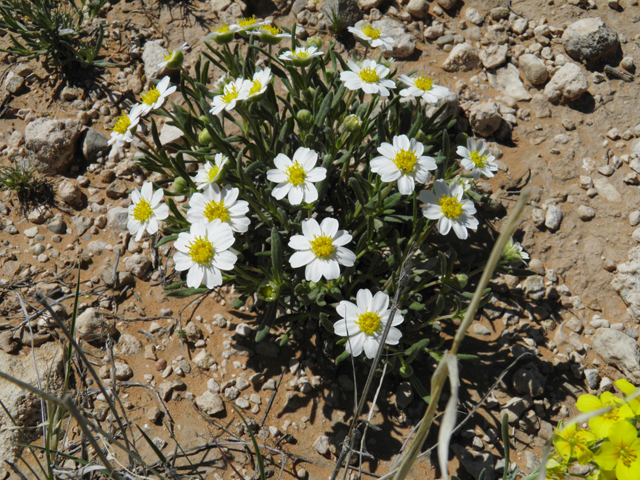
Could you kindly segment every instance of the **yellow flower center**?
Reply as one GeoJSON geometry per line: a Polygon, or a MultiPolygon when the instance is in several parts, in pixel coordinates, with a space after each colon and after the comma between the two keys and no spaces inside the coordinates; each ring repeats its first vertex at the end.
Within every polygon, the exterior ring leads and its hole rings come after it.
{"type": "Polygon", "coordinates": [[[227,208],[224,205],[223,201],[218,202],[214,201],[210,201],[206,206],[204,210],[203,214],[207,219],[210,222],[216,219],[220,219],[222,223],[223,222],[227,222],[230,218],[227,208]]]}
{"type": "Polygon", "coordinates": [[[473,162],[476,167],[481,168],[485,167],[487,165],[488,161],[489,154],[482,155],[477,151],[472,151],[470,157],[471,161],[473,162]]]}
{"type": "Polygon", "coordinates": [[[627,446],[621,446],[618,453],[619,459],[626,467],[630,467],[631,463],[636,461],[638,452],[633,450],[627,450],[627,446]]]}
{"type": "Polygon", "coordinates": [[[254,95],[258,93],[259,93],[262,88],[262,83],[259,81],[253,81],[253,83],[252,87],[249,92],[249,95],[254,95]]]}
{"type": "Polygon", "coordinates": [[[381,316],[376,312],[370,312],[368,311],[364,313],[359,315],[355,323],[357,324],[361,331],[368,335],[372,335],[380,330],[380,324],[381,316]]]}
{"type": "Polygon", "coordinates": [[[433,83],[432,79],[426,76],[421,76],[415,79],[414,86],[417,88],[424,91],[428,91],[432,89],[433,83]]]}
{"type": "Polygon", "coordinates": [[[153,215],[153,211],[149,202],[145,198],[141,198],[135,206],[133,211],[133,215],[134,219],[141,223],[147,222],[153,215]]]}
{"type": "Polygon", "coordinates": [[[234,100],[238,97],[239,93],[235,84],[233,84],[225,86],[224,90],[224,94],[222,96],[222,101],[227,104],[231,103],[234,100]]]}
{"type": "Polygon", "coordinates": [[[446,217],[453,220],[457,219],[463,212],[462,205],[455,197],[445,195],[439,199],[439,204],[444,215],[446,217]]]}
{"type": "Polygon", "coordinates": [[[359,73],[359,78],[360,76],[361,80],[367,83],[373,83],[378,82],[380,78],[378,74],[375,69],[376,68],[364,68],[366,69],[362,69],[359,73]]]}
{"type": "Polygon", "coordinates": [[[173,57],[174,52],[170,50],[168,54],[164,56],[164,60],[166,61],[170,61],[173,57]]]}
{"type": "Polygon", "coordinates": [[[209,265],[214,257],[215,250],[211,242],[207,238],[199,237],[195,237],[194,241],[188,246],[189,250],[188,254],[192,260],[196,263],[200,265],[209,265]]]}
{"type": "Polygon", "coordinates": [[[393,160],[394,163],[403,174],[412,173],[415,169],[415,165],[417,161],[417,156],[413,151],[407,150],[400,150],[395,156],[393,160]]]}
{"type": "Polygon", "coordinates": [[[256,24],[257,20],[255,16],[251,16],[253,17],[246,17],[242,19],[237,24],[241,27],[248,27],[256,24]]]}
{"type": "Polygon", "coordinates": [[[160,97],[160,92],[154,87],[153,87],[141,95],[142,101],[144,104],[149,105],[153,105],[160,97]]]}
{"type": "Polygon", "coordinates": [[[265,25],[261,27],[261,29],[266,31],[275,36],[282,33],[281,29],[274,25],[265,25]]]}
{"type": "Polygon", "coordinates": [[[230,31],[230,29],[227,25],[223,23],[218,29],[214,30],[215,33],[222,34],[230,31]]]}
{"type": "Polygon", "coordinates": [[[307,51],[301,50],[302,51],[298,51],[292,52],[292,56],[299,58],[307,58],[309,57],[309,53],[307,51]]]}
{"type": "Polygon", "coordinates": [[[125,134],[131,125],[131,121],[128,115],[123,112],[116,122],[112,130],[120,134],[125,134]]]}
{"type": "Polygon", "coordinates": [[[334,253],[335,249],[333,245],[333,239],[325,235],[320,236],[316,236],[314,240],[310,242],[312,251],[318,258],[323,259],[327,259],[334,253]]]}
{"type": "Polygon", "coordinates": [[[374,28],[370,25],[367,24],[362,28],[362,32],[368,37],[372,39],[378,39],[381,35],[381,29],[379,28],[374,28]]]}
{"type": "Polygon", "coordinates": [[[289,179],[289,183],[295,186],[299,186],[305,184],[306,174],[304,168],[300,165],[298,161],[295,161],[293,165],[286,170],[285,172],[289,179]]]}
{"type": "Polygon", "coordinates": [[[220,168],[216,165],[215,165],[211,167],[207,173],[206,182],[209,183],[213,182],[217,177],[220,170],[220,168]]]}

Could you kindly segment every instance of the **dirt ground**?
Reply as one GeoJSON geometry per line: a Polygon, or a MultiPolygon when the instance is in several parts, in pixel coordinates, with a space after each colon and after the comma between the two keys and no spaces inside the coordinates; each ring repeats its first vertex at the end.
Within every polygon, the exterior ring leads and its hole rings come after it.
{"type": "MultiPolygon", "coordinates": [[[[122,401],[129,402],[128,418],[143,427],[150,437],[165,440],[164,454],[173,454],[177,440],[183,450],[208,445],[194,451],[189,461],[202,464],[203,478],[238,478],[225,463],[224,455],[247,479],[254,473],[254,458],[241,449],[219,450],[211,442],[249,441],[229,400],[224,417],[209,417],[197,411],[193,400],[205,391],[210,378],[218,382],[222,391],[244,377],[250,384],[239,396],[251,398],[251,409],[242,412],[258,424],[258,439],[271,448],[269,469],[278,476],[282,458],[275,451],[287,452],[283,478],[305,478],[328,478],[353,414],[353,380],[349,361],[336,367],[328,358],[323,337],[313,327],[303,331],[282,348],[276,345],[279,332],[274,330],[267,356],[235,331],[240,323],[254,324],[255,316],[248,310],[231,310],[235,295],[229,288],[197,300],[165,297],[159,272],[136,280],[135,287],[115,296],[99,277],[117,262],[115,250],[151,252],[149,241],[131,245],[129,236],[92,225],[80,236],[73,220],[81,214],[95,219],[115,206],[126,206],[127,198],[109,199],[103,166],[79,163],[65,175],[74,181],[81,175],[90,181],[82,190],[87,199],[82,209],[74,210],[57,201],[51,210],[73,228],[60,240],[42,224],[35,239],[23,235],[33,224],[22,214],[15,199],[7,192],[0,193],[2,227],[12,224],[21,232],[15,236],[0,230],[0,269],[3,328],[14,327],[24,319],[14,289],[28,299],[38,285],[54,283],[70,294],[75,286],[74,262],[82,251],[87,265],[81,271],[82,304],[97,307],[115,321],[119,335],[132,334],[146,346],[156,344],[156,361],[140,352],[123,357],[134,373],[120,389],[122,401]],[[217,361],[217,370],[203,372],[195,367],[181,376],[174,372],[186,358],[188,365],[200,349],[180,339],[176,332],[192,320],[203,332],[204,345],[217,361]],[[147,413],[159,404],[153,392],[141,385],[160,385],[167,364],[175,369],[166,379],[185,383],[166,403],[171,416],[153,424],[147,413]],[[40,264],[32,246],[38,242],[60,255],[40,264]],[[321,456],[313,444],[322,434],[330,437],[330,451],[321,456]],[[305,375],[314,388],[302,394],[298,380],[305,375]],[[276,381],[277,390],[263,389],[268,380],[276,381]],[[148,334],[154,321],[161,329],[148,334]]],[[[626,261],[628,251],[636,245],[628,216],[640,207],[639,187],[622,181],[631,168],[623,163],[608,179],[623,198],[614,203],[600,195],[592,197],[580,186],[583,158],[590,157],[599,168],[630,152],[632,140],[606,137],[613,127],[622,134],[640,124],[640,90],[636,79],[629,83],[610,77],[594,84],[594,70],[585,70],[589,79],[588,94],[572,104],[550,105],[551,117],[521,120],[512,128],[511,141],[491,143],[500,154],[501,171],[489,182],[493,198],[505,207],[501,215],[486,214],[486,222],[499,230],[504,215],[515,203],[514,180],[524,178],[535,193],[516,237],[528,253],[542,265],[541,275],[557,276],[554,286],[567,288],[571,295],[545,299],[552,328],[538,317],[539,311],[522,293],[522,280],[500,277],[496,281],[500,307],[518,317],[514,322],[503,321],[504,316],[482,315],[477,324],[489,328],[489,335],[471,332],[462,351],[480,357],[460,364],[463,387],[459,420],[464,418],[517,356],[532,346],[533,330],[538,331],[536,365],[546,379],[545,396],[534,399],[533,415],[511,425],[513,462],[523,471],[531,471],[532,456],[540,458],[549,428],[573,412],[576,396],[589,390],[583,378],[574,376],[566,347],[557,347],[558,324],[576,316],[586,325],[595,315],[636,328],[623,302],[611,286],[615,266],[626,261]],[[559,230],[535,227],[532,210],[550,202],[560,207],[564,215],[559,230]],[[596,213],[588,222],[579,217],[578,206],[590,206],[596,213]],[[570,119],[576,129],[565,128],[570,119]]],[[[14,131],[24,132],[28,120],[40,117],[78,118],[78,98],[91,105],[99,100],[104,106],[88,125],[108,136],[108,123],[120,110],[119,98],[132,99],[142,91],[143,62],[126,47],[132,42],[165,39],[167,48],[189,43],[186,63],[193,64],[202,46],[199,40],[220,22],[207,1],[134,1],[111,4],[106,15],[105,56],[126,66],[106,69],[90,79],[54,78],[39,61],[28,62],[33,69],[23,93],[4,99],[0,122],[0,144],[4,144],[2,165],[9,163],[9,139],[14,131]],[[65,86],[77,92],[75,101],[60,99],[65,86]]],[[[364,479],[386,473],[426,406],[417,395],[407,408],[398,408],[395,395],[402,378],[389,377],[385,384],[372,421],[378,428],[369,432],[366,448],[372,457],[363,462],[364,479]]],[[[512,9],[526,19],[562,28],[581,18],[599,16],[621,36],[624,54],[638,59],[638,5],[628,1],[615,11],[601,0],[582,8],[559,0],[529,0],[511,4],[512,9]]],[[[440,67],[449,53],[422,38],[411,58],[397,61],[400,71],[423,70],[460,95],[461,104],[475,98],[500,100],[500,93],[490,87],[480,69],[449,74],[440,67]]],[[[503,457],[500,436],[501,406],[515,395],[509,374],[453,440],[467,449],[495,454],[493,461],[503,457]]],[[[504,3],[492,0],[458,2],[454,9],[422,19],[420,29],[438,21],[463,37],[468,31],[459,24],[470,6],[484,13],[504,3]]],[[[246,14],[272,15],[279,26],[291,27],[296,15],[278,11],[270,2],[248,3],[246,14]]],[[[434,453],[419,460],[411,478],[432,480],[440,477],[434,453]]],[[[584,365],[614,380],[622,374],[604,365],[589,347],[584,353],[584,365]]],[[[436,361],[426,358],[416,368],[426,386],[436,361]]],[[[473,477],[452,452],[450,469],[463,480],[473,477]]],[[[105,355],[104,345],[84,345],[98,364],[105,355]]],[[[2,53],[3,71],[13,69],[17,60],[2,53]]],[[[140,184],[139,172],[124,178],[129,189],[140,184]]],[[[357,388],[361,388],[367,373],[362,364],[357,368],[357,388]]],[[[443,336],[449,340],[456,325],[443,325],[443,336]]],[[[165,261],[167,250],[161,250],[155,269],[165,261]]],[[[17,355],[28,359],[30,349],[24,345],[17,355]]],[[[3,49],[10,43],[8,35],[0,38],[3,49]]],[[[531,95],[543,89],[526,84],[531,95]]],[[[151,456],[151,449],[143,446],[142,456],[151,456]]],[[[519,102],[518,109],[530,108],[527,102],[519,102]]],[[[436,444],[433,432],[426,447],[436,444]]],[[[326,46],[332,36],[322,33],[326,46]]]]}

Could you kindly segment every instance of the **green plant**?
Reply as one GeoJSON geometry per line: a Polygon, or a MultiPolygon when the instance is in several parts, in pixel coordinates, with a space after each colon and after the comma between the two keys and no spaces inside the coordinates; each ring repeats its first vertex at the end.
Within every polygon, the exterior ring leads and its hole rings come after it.
{"type": "Polygon", "coordinates": [[[108,0],[98,0],[91,2],[84,0],[0,0],[0,26],[10,31],[11,45],[5,51],[15,55],[30,58],[41,58],[44,64],[60,68],[68,67],[109,66],[109,62],[98,59],[103,40],[103,30],[102,25],[87,27],[108,0]]]}
{"type": "Polygon", "coordinates": [[[44,178],[39,176],[36,169],[27,163],[19,162],[15,162],[8,166],[0,166],[0,190],[7,190],[13,192],[16,196],[23,210],[26,210],[34,206],[49,204],[53,198],[53,192],[51,183],[44,178]]]}

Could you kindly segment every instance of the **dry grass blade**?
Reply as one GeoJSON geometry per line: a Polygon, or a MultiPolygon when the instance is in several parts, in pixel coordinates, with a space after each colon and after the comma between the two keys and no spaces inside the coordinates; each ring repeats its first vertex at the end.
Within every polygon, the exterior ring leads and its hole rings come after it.
{"type": "Polygon", "coordinates": [[[442,475],[445,480],[449,478],[447,465],[450,440],[456,425],[459,386],[460,384],[458,370],[458,360],[456,356],[446,352],[441,362],[446,366],[451,389],[451,392],[441,423],[438,440],[438,457],[442,475]]]}

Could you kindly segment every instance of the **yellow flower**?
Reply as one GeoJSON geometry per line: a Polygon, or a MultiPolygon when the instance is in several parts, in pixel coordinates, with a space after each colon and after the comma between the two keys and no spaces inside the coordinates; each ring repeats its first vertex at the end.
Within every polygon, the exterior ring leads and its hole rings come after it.
{"type": "Polygon", "coordinates": [[[546,467],[546,476],[545,480],[564,480],[567,472],[568,465],[559,462],[551,458],[547,460],[545,467],[546,467]]]}
{"type": "Polygon", "coordinates": [[[589,419],[589,426],[592,431],[597,437],[602,438],[608,437],[612,425],[621,420],[633,418],[634,414],[630,407],[621,399],[608,392],[604,392],[598,397],[591,395],[581,395],[578,399],[576,406],[580,411],[584,413],[600,409],[606,407],[614,407],[607,412],[589,419]]]}
{"type": "MultiPolygon", "coordinates": [[[[615,384],[622,392],[624,397],[632,395],[636,392],[637,388],[625,379],[621,379],[615,382],[615,384]]],[[[628,405],[636,416],[640,416],[640,398],[637,397],[628,401],[628,405]]]]}
{"type": "Polygon", "coordinates": [[[623,420],[613,425],[610,430],[609,439],[604,442],[594,457],[594,461],[603,469],[609,471],[614,470],[618,480],[637,480],[640,476],[640,439],[638,439],[638,432],[635,427],[625,420],[623,420]]]}
{"type": "Polygon", "coordinates": [[[591,461],[593,454],[589,447],[597,441],[597,437],[590,431],[580,428],[575,422],[561,429],[561,424],[555,431],[553,437],[553,443],[557,453],[561,456],[564,462],[567,463],[573,459],[577,459],[580,465],[585,465],[591,461]]]}

